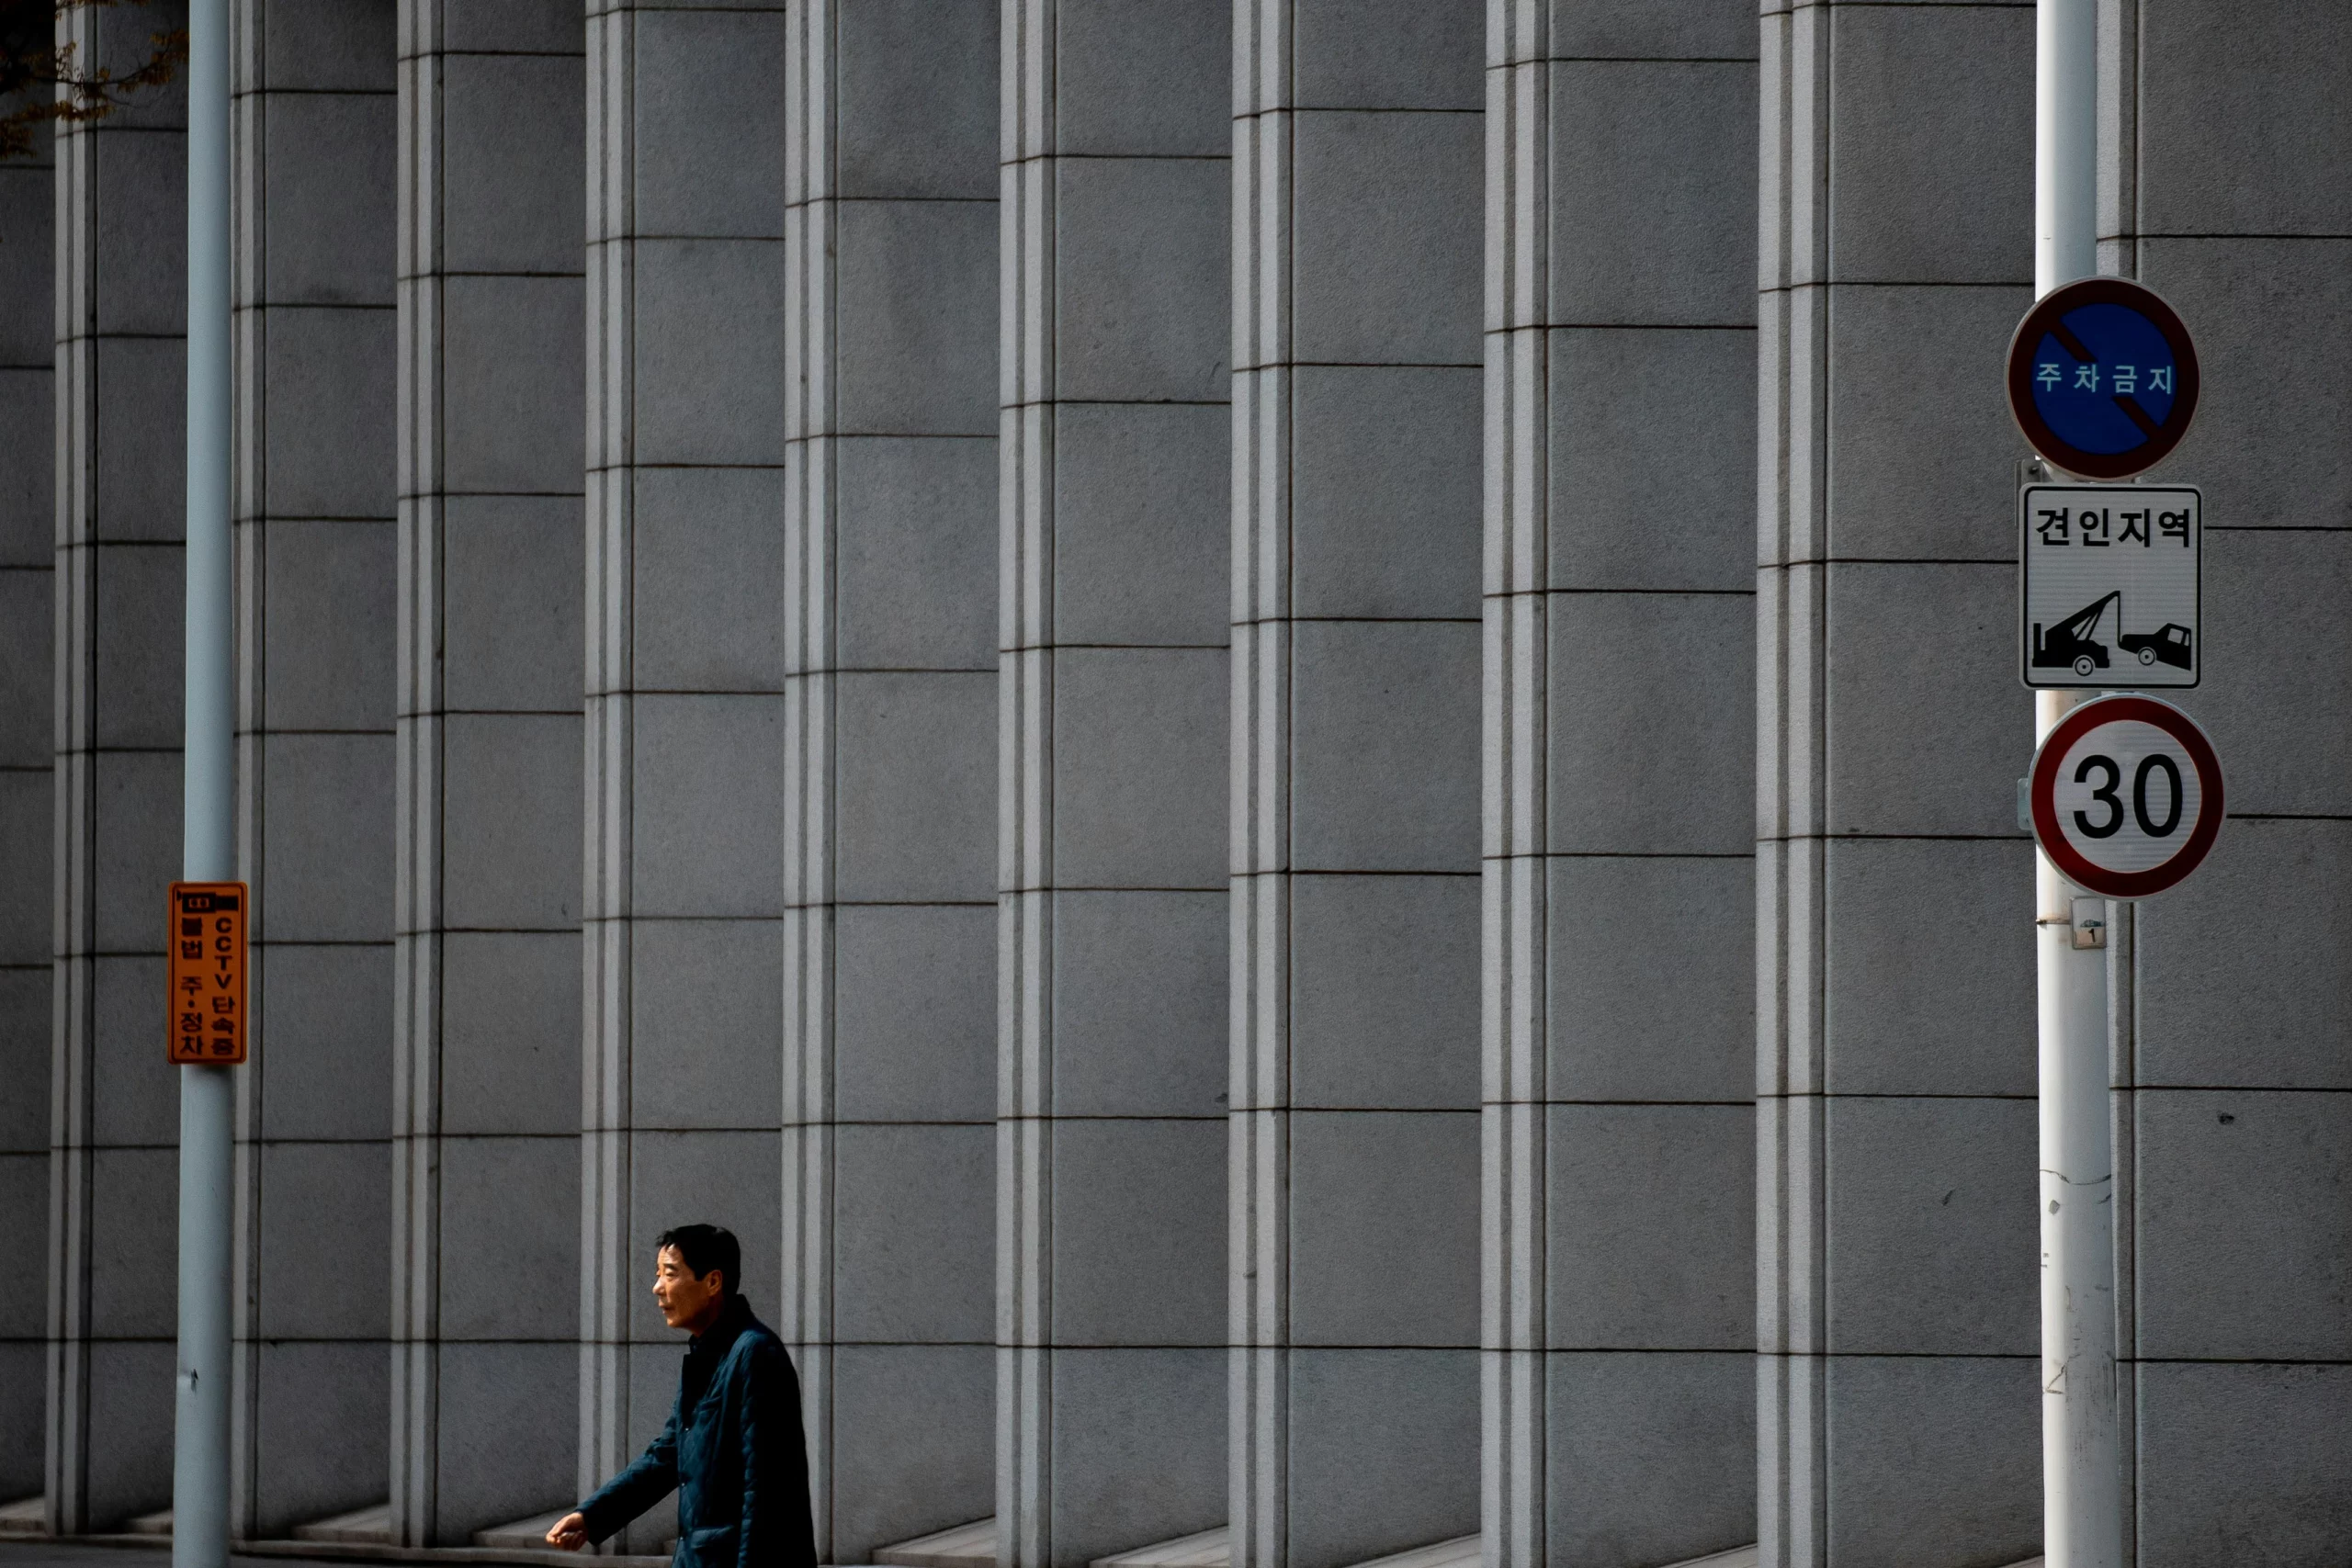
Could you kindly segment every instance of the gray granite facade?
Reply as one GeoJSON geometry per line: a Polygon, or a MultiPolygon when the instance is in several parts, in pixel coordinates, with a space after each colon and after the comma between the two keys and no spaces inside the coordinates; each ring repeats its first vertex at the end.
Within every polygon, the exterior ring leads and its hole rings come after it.
{"type": "Polygon", "coordinates": [[[1483,19],[1475,5],[1423,2],[1326,8],[1275,1],[1235,9],[1231,749],[1230,1490],[1236,1564],[1329,1568],[1476,1531],[1478,1523],[1476,902],[1479,223],[1483,19]]]}
{"type": "Polygon", "coordinates": [[[587,1122],[582,1108],[582,25],[577,8],[549,0],[483,6],[451,0],[397,7],[396,445],[390,455],[397,497],[393,981],[389,1034],[392,1134],[388,1539],[401,1545],[464,1544],[472,1531],[538,1509],[577,1483],[576,1424],[561,1418],[505,1429],[515,1408],[573,1405],[583,1287],[579,1188],[587,1122]]]}
{"type": "Polygon", "coordinates": [[[2352,28],[2341,15],[2289,10],[2235,28],[2223,16],[2132,0],[2103,6],[2102,266],[2160,290],[2191,324],[2209,378],[2199,428],[2152,479],[2202,484],[2211,508],[2205,595],[2214,672],[2182,702],[2209,730],[2229,770],[2231,824],[2207,869],[2174,893],[2142,905],[2119,1072],[2120,1167],[2130,1188],[2123,1334],[2138,1562],[2166,1567],[2226,1559],[2317,1563],[2344,1550],[2347,1451],[2352,1451],[2352,1317],[2342,1281],[2352,1235],[2339,1194],[2352,1154],[2352,1060],[2344,1050],[2347,993],[2337,964],[2352,813],[2341,744],[2352,696],[2338,672],[2352,570],[2352,483],[2340,403],[2295,396],[2304,366],[2328,359],[2351,329],[2345,270],[2352,256],[2352,202],[2337,183],[2311,176],[2338,157],[2345,130],[2313,107],[2332,95],[2352,28]],[[2284,309],[2307,313],[2309,335],[2290,342],[2273,330],[2284,309]],[[2265,908],[2302,910],[2296,932],[2275,940],[2265,908]]]}
{"type": "MultiPolygon", "coordinates": [[[[34,156],[0,165],[0,448],[12,456],[0,473],[0,1069],[12,1088],[0,1100],[0,1239],[20,1254],[47,1253],[51,1157],[52,827],[54,820],[54,152],[44,135],[34,156]]],[[[42,1490],[45,1450],[46,1268],[33,1265],[0,1291],[0,1494],[23,1498],[42,1490]]]]}
{"type": "Polygon", "coordinates": [[[996,546],[996,6],[993,0],[893,0],[888,4],[809,4],[789,15],[784,596],[783,1297],[775,1314],[803,1378],[818,1550],[830,1561],[865,1562],[876,1549],[989,1515],[995,1490],[994,1342],[996,546]]]}
{"type": "MultiPolygon", "coordinates": [[[[390,5],[334,0],[248,0],[235,11],[232,199],[241,216],[233,291],[236,458],[232,470],[239,649],[237,750],[239,875],[252,886],[249,1065],[238,1077],[237,1258],[232,1521],[238,1534],[264,1536],[381,1498],[389,1429],[385,1349],[390,1312],[391,1080],[383,1071],[394,965],[392,919],[396,618],[394,268],[396,117],[390,5]]],[[[143,1010],[132,1013],[131,1043],[152,1041],[143,1010]]]]}
{"type": "MultiPolygon", "coordinates": [[[[53,925],[47,1235],[46,1517],[54,1531],[103,1529],[168,1503],[175,1292],[176,1087],[153,1042],[164,940],[158,899],[179,869],[183,495],[185,106],[169,89],[132,110],[67,129],[55,140],[54,359],[53,925]]],[[[81,58],[117,64],[143,58],[144,37],[123,13],[75,8],[62,26],[81,58]]]]}
{"type": "Polygon", "coordinates": [[[1507,5],[1487,72],[1485,906],[1486,1514],[1489,1550],[1502,1564],[1669,1562],[1754,1540],[1751,858],[1752,573],[1748,549],[1756,309],[1745,243],[1754,226],[1755,32],[1733,6],[1659,3],[1636,8],[1507,5]]]}
{"type": "Polygon", "coordinates": [[[2031,301],[2033,11],[2009,7],[1810,5],[1776,12],[1764,21],[1758,426],[1757,1008],[1759,1524],[1765,1563],[1788,1568],[1904,1558],[1951,1564],[2030,1557],[2041,1534],[2032,848],[2016,824],[2013,783],[2031,753],[2031,705],[2014,675],[2014,461],[2021,452],[1998,379],[2008,333],[2031,301]]]}
{"type": "MultiPolygon", "coordinates": [[[[582,1495],[644,1447],[670,1415],[680,1350],[646,1292],[652,1237],[685,1212],[757,1237],[742,1284],[763,1311],[778,1299],[784,653],[781,608],[786,397],[786,10],[781,4],[725,8],[613,3],[591,6],[587,21],[588,168],[584,1092],[581,1179],[582,1296],[578,1484],[582,1495]]],[[[675,1523],[650,1516],[628,1532],[631,1550],[658,1550],[675,1523]]]]}
{"type": "Polygon", "coordinates": [[[1066,0],[1013,0],[1001,10],[998,884],[997,1523],[1001,1563],[1065,1568],[1225,1522],[1226,967],[1227,621],[1228,21],[1226,6],[1160,0],[1117,7],[1066,0]]]}
{"type": "MultiPolygon", "coordinates": [[[[749,1293],[799,1366],[821,1560],[955,1568],[1347,1568],[1408,1551],[1414,1568],[1998,1568],[2040,1551],[2030,852],[2011,807],[2032,734],[2010,647],[2014,461],[1999,356],[2031,293],[2032,4],[1678,0],[235,0],[239,862],[256,890],[254,1059],[240,1076],[235,1529],[446,1548],[570,1505],[666,1416],[680,1348],[646,1298],[653,1235],[699,1218],[739,1231],[749,1293]]],[[[2101,261],[2179,306],[2211,375],[2199,430],[2160,475],[2206,487],[2211,676],[2187,696],[2229,765],[2234,818],[2198,879],[2116,922],[2113,1052],[2129,1521],[2136,1568],[2333,1568],[2352,1546],[2352,998],[2345,733],[2352,494],[2341,349],[2352,335],[2347,24],[2330,8],[2101,0],[2101,261]]],[[[175,1089],[158,1047],[161,891],[178,863],[183,114],[168,91],[0,166],[0,1247],[24,1261],[0,1286],[0,1505],[67,1536],[113,1532],[169,1502],[175,1089]]],[[[172,9],[74,8],[62,37],[118,65],[172,9]]],[[[659,1551],[674,1528],[658,1509],[622,1545],[659,1551]]]]}

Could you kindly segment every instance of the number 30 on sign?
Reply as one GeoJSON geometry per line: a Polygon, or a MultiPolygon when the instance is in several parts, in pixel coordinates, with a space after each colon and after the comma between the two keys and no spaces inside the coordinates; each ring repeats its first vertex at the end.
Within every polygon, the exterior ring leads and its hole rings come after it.
{"type": "Polygon", "coordinates": [[[175,1065],[235,1065],[246,1060],[246,929],[249,897],[244,883],[182,883],[171,885],[167,970],[171,990],[167,1035],[169,1060],[175,1065]]]}
{"type": "Polygon", "coordinates": [[[2184,879],[2202,862],[2218,834],[2224,809],[2223,781],[2215,750],[2199,727],[2182,709],[2154,698],[2132,694],[2103,697],[2072,708],[2053,726],[2036,754],[2030,784],[2030,811],[2037,841],[2061,873],[2086,891],[2115,898],[2140,898],[2165,890],[2184,879]]]}

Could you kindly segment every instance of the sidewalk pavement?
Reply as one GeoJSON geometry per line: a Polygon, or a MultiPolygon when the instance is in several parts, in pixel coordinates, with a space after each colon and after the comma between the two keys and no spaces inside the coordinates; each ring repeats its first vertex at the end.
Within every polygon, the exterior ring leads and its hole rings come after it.
{"type": "MultiPolygon", "coordinates": [[[[62,1541],[15,1540],[0,1541],[0,1568],[169,1568],[168,1550],[62,1541]]],[[[231,1568],[304,1568],[312,1563],[318,1568],[351,1568],[348,1563],[331,1563],[325,1559],[300,1559],[277,1556],[260,1558],[232,1554],[231,1568]]]]}

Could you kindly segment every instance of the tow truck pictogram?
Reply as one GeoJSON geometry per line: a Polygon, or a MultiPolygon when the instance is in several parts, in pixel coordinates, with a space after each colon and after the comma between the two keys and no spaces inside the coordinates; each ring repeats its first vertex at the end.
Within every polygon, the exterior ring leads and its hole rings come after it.
{"type": "Polygon", "coordinates": [[[2088,678],[2096,669],[2107,669],[2111,661],[2109,648],[2092,637],[2109,604],[2116,607],[2117,645],[2135,656],[2143,666],[2162,662],[2184,670],[2191,668],[2189,628],[2169,622],[2154,633],[2121,633],[2121,592],[2111,592],[2045,632],[2041,623],[2033,624],[2031,666],[2037,669],[2071,669],[2079,677],[2088,678]]]}

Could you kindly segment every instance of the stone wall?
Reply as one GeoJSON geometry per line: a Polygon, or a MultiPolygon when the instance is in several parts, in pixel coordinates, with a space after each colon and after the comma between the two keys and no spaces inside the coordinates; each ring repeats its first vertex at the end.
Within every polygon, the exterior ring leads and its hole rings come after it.
{"type": "Polygon", "coordinates": [[[1755,1529],[1751,849],[1745,814],[1753,775],[1749,476],[1755,446],[1756,305],[1745,242],[1755,227],[1756,33],[1736,6],[1691,2],[1640,7],[1510,6],[1488,68],[1486,653],[1487,1522],[1509,1563],[1665,1562],[1749,1541],[1755,1529]]]}
{"type": "Polygon", "coordinates": [[[1023,1568],[1058,1568],[1225,1523],[1225,1002],[1227,715],[1228,20],[1225,6],[1163,0],[1120,7],[1072,0],[1013,0],[1001,11],[999,837],[997,1449],[998,1559],[1023,1568]]]}
{"type": "Polygon", "coordinates": [[[397,680],[393,999],[382,1029],[393,1111],[390,1536],[397,1544],[465,1544],[471,1531],[548,1506],[577,1483],[575,1391],[581,1302],[583,533],[582,25],[578,8],[551,0],[423,0],[399,6],[397,680]]]}
{"type": "MultiPolygon", "coordinates": [[[[574,1502],[666,1418],[681,1348],[645,1295],[656,1234],[700,1219],[739,1231],[752,1304],[786,1337],[802,1376],[820,1555],[842,1563],[964,1526],[958,1567],[1340,1568],[1423,1546],[1512,1568],[1657,1568],[1753,1543],[1769,1568],[1990,1568],[2039,1550],[2031,851],[2011,807],[2032,733],[2010,649],[2016,459],[1997,367],[2030,290],[2032,5],[1610,0],[238,0],[240,862],[257,890],[255,1058],[241,1077],[237,1528],[254,1537],[388,1499],[383,1540],[442,1547],[574,1502]]],[[[2199,427],[2165,474],[2207,487],[2211,677],[2186,699],[2220,743],[2237,809],[2207,871],[2115,929],[2120,1237],[2136,1562],[2332,1564],[2346,1540],[2347,1021],[2340,706],[2352,466],[2343,459],[2342,25],[2320,9],[2103,0],[2101,257],[2178,304],[2211,373],[2199,427]]],[[[103,1532],[169,1501],[175,1087],[155,1046],[159,896],[177,865],[183,118],[166,92],[0,170],[0,1240],[46,1264],[0,1290],[0,1501],[40,1491],[52,1529],[103,1532]]],[[[99,6],[63,24],[90,59],[127,59],[154,17],[99,6]]]]}
{"type": "Polygon", "coordinates": [[[992,0],[894,0],[889,4],[808,5],[791,14],[788,96],[784,784],[784,1297],[774,1304],[802,1376],[820,1554],[837,1562],[989,1515],[994,1493],[995,650],[996,7],[992,0]]]}
{"type": "MultiPolygon", "coordinates": [[[[111,117],[71,128],[56,139],[55,617],[54,1010],[51,1033],[46,1497],[52,1529],[107,1529],[169,1502],[176,1254],[175,1239],[178,1091],[154,1032],[164,976],[162,897],[180,869],[186,138],[184,97],[174,88],[111,117]]],[[[60,27],[81,59],[120,69],[149,55],[139,17],[119,10],[75,8],[60,27]]]]}
{"type": "MultiPolygon", "coordinates": [[[[236,1395],[232,1404],[234,1529],[265,1536],[382,1496],[388,1393],[390,1079],[384,1070],[392,976],[395,600],[395,110],[392,6],[380,0],[250,0],[236,12],[232,157],[239,225],[233,281],[235,440],[232,502],[238,608],[238,872],[252,887],[249,1065],[238,1077],[236,1395]]],[[[147,1009],[133,1010],[131,1069],[141,1081],[161,1080],[147,1009]]]]}
{"type": "Polygon", "coordinates": [[[2344,1279],[2352,1227],[2342,1195],[2352,1168],[2352,1059],[2346,1055],[2345,874],[2352,847],[2352,790],[2345,772],[2346,596],[2352,586],[2352,470],[2344,459],[2345,393],[2308,376],[2351,332],[2352,203],[2338,184],[2309,175],[2339,158],[2346,130],[2331,110],[2351,28],[2342,16],[2297,8],[2242,18],[2140,0],[2105,6],[2102,265],[2163,293],[2194,333],[2206,380],[2197,428],[2151,479],[2200,484],[2208,514],[2203,603],[2211,662],[2205,685],[2180,699],[2211,733],[2228,774],[2230,821],[2205,871],[2142,908],[2119,1075],[2122,1168],[2129,1191],[2125,1389],[2135,1439],[2137,1562],[2152,1568],[2224,1561],[2318,1563],[2344,1551],[2352,1416],[2352,1322],[2344,1279]],[[2310,323],[2299,336],[2278,331],[2290,316],[2310,323]]]}
{"type": "Polygon", "coordinates": [[[45,1273],[50,1213],[52,829],[54,818],[54,152],[45,130],[31,157],[0,165],[0,448],[12,456],[0,473],[0,1072],[12,1088],[0,1100],[0,1247],[27,1262],[0,1291],[0,1495],[14,1499],[39,1495],[43,1487],[45,1273]]]}
{"type": "Polygon", "coordinates": [[[1472,1532],[1477,1528],[1477,734],[1478,304],[1482,15],[1466,3],[1304,7],[1279,1],[1235,7],[1231,792],[1230,1485],[1236,1562],[1325,1568],[1472,1532]]]}

